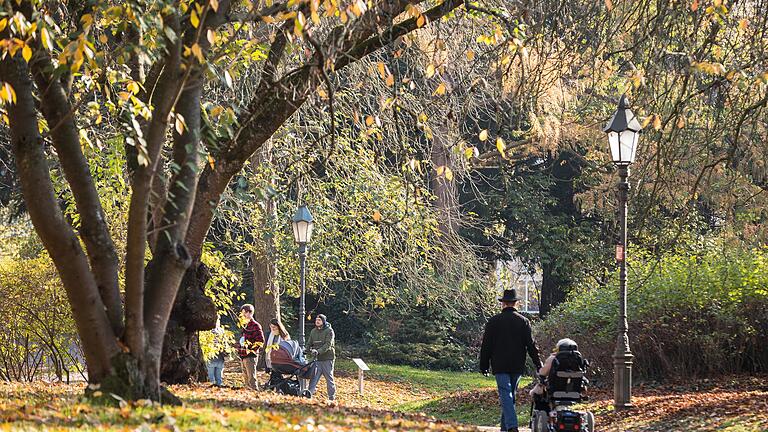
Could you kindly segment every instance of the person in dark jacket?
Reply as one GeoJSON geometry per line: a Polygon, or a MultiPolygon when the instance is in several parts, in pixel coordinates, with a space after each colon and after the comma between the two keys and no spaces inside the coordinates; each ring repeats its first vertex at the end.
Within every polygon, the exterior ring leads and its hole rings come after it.
{"type": "Polygon", "coordinates": [[[256,367],[258,363],[259,350],[264,345],[264,335],[261,325],[253,319],[254,306],[250,304],[246,304],[241,307],[240,314],[243,331],[238,346],[238,354],[241,359],[244,377],[244,382],[246,387],[254,390],[259,390],[259,385],[257,380],[256,367]]]}
{"type": "Polygon", "coordinates": [[[311,330],[307,344],[310,356],[315,360],[316,370],[310,381],[309,390],[312,395],[315,395],[318,382],[321,377],[325,377],[327,386],[328,399],[332,401],[335,400],[336,385],[334,379],[335,347],[335,334],[325,315],[319,313],[315,320],[315,327],[311,330]]]}
{"type": "Polygon", "coordinates": [[[482,373],[487,375],[490,369],[495,376],[498,390],[502,413],[500,422],[502,431],[518,431],[517,414],[515,408],[515,394],[520,378],[525,372],[526,351],[538,370],[542,366],[538,350],[532,335],[530,322],[514,308],[520,299],[514,289],[504,291],[503,297],[498,298],[502,305],[502,312],[490,318],[486,325],[483,337],[480,356],[480,368],[482,373]]]}

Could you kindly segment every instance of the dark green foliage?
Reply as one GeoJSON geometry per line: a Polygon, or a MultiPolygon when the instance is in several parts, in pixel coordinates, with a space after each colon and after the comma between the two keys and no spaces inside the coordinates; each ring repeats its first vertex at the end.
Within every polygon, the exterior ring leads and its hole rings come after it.
{"type": "Polygon", "coordinates": [[[452,318],[437,309],[415,308],[408,311],[389,310],[382,313],[370,330],[371,337],[366,349],[366,354],[377,361],[399,365],[407,365],[430,369],[473,370],[477,369],[478,345],[482,333],[475,330],[482,328],[482,324],[471,318],[452,318]],[[469,332],[461,331],[461,328],[475,329],[469,332]]]}

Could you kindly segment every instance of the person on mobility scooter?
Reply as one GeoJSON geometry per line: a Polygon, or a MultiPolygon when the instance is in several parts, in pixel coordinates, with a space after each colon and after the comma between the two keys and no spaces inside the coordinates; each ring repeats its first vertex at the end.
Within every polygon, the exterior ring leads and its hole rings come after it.
{"type": "Polygon", "coordinates": [[[573,405],[586,400],[585,392],[588,381],[585,376],[588,363],[582,356],[575,341],[566,338],[558,341],[555,352],[546,360],[539,372],[539,383],[530,391],[533,398],[531,410],[531,432],[556,432],[565,431],[594,432],[595,422],[593,413],[586,411],[577,411],[573,409],[573,405]]]}

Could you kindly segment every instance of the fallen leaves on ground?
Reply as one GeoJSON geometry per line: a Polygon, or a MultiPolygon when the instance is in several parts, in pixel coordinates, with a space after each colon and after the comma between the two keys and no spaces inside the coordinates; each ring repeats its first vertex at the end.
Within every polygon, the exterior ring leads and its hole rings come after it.
{"type": "MultiPolygon", "coordinates": [[[[325,400],[325,383],[321,380],[318,397],[311,400],[264,391],[256,392],[234,387],[214,388],[206,384],[170,387],[184,402],[184,407],[165,407],[145,401],[121,403],[118,407],[93,406],[82,400],[84,385],[33,383],[0,383],[0,430],[67,430],[71,429],[145,431],[205,430],[304,431],[476,431],[475,427],[440,420],[448,417],[478,424],[481,417],[494,418],[498,415],[498,399],[494,388],[438,392],[434,389],[422,389],[408,382],[366,378],[364,395],[357,395],[357,377],[342,371],[337,375],[338,401],[330,403],[325,400]]],[[[600,431],[654,432],[679,430],[700,431],[768,432],[768,375],[755,377],[742,376],[666,384],[645,384],[634,386],[634,409],[614,413],[610,389],[593,389],[587,408],[595,413],[600,431]]],[[[239,374],[231,369],[225,376],[225,382],[237,386],[241,383],[239,374]]],[[[528,407],[527,387],[518,391],[521,410],[528,407]]]]}
{"type": "Polygon", "coordinates": [[[763,432],[768,431],[768,375],[762,374],[758,376],[736,376],[713,379],[692,380],[685,382],[681,381],[663,384],[651,383],[637,385],[633,390],[633,409],[617,412],[613,410],[613,396],[610,391],[600,390],[593,392],[592,401],[586,407],[596,414],[601,431],[663,432],[676,430],[697,431],[716,431],[763,432]]]}

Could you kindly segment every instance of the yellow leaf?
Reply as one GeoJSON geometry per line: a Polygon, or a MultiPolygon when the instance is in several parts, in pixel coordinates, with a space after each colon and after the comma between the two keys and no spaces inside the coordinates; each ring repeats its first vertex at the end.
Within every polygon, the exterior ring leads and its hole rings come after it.
{"type": "Polygon", "coordinates": [[[199,44],[195,43],[191,48],[191,51],[200,63],[204,63],[204,59],[201,47],[200,48],[199,44]]]}
{"type": "Polygon", "coordinates": [[[392,87],[394,84],[394,76],[390,73],[386,78],[386,84],[388,87],[392,87]]]}
{"type": "Polygon", "coordinates": [[[423,27],[426,23],[426,19],[424,15],[423,14],[419,15],[419,16],[416,21],[417,27],[423,27]]]}
{"type": "Polygon", "coordinates": [[[303,35],[303,31],[305,27],[306,21],[305,17],[302,12],[298,12],[298,13],[294,22],[294,34],[298,37],[302,37],[303,35]]]}
{"type": "Polygon", "coordinates": [[[211,117],[216,118],[217,118],[223,113],[224,109],[222,106],[218,105],[216,106],[214,106],[209,113],[211,117]]]}
{"type": "Polygon", "coordinates": [[[93,18],[91,14],[85,14],[81,17],[80,21],[83,25],[83,27],[87,29],[91,26],[93,22],[93,18]]]}
{"type": "Polygon", "coordinates": [[[218,0],[210,0],[209,4],[210,2],[211,7],[214,11],[218,11],[219,4],[218,0]]]}
{"type": "Polygon", "coordinates": [[[106,35],[105,34],[101,34],[98,39],[101,43],[106,44],[108,41],[108,39],[106,35]]]}
{"type": "Polygon", "coordinates": [[[377,64],[377,68],[381,78],[384,79],[385,79],[387,75],[386,71],[386,67],[383,62],[378,62],[377,64]]]}
{"type": "Polygon", "coordinates": [[[486,141],[488,137],[488,131],[486,130],[482,130],[479,134],[479,139],[482,141],[486,141]]]}
{"type": "Polygon", "coordinates": [[[373,214],[373,218],[374,222],[379,222],[382,220],[382,216],[380,212],[377,209],[373,214]]]}
{"type": "Polygon", "coordinates": [[[366,126],[370,127],[374,122],[375,120],[372,115],[368,115],[365,119],[365,122],[366,126]]]}
{"type": "Polygon", "coordinates": [[[138,83],[134,81],[130,81],[127,85],[127,89],[134,95],[139,93],[140,89],[140,87],[138,83]]]}
{"type": "Polygon", "coordinates": [[[440,166],[436,168],[436,171],[438,176],[442,176],[444,173],[446,167],[444,166],[440,166]]]}
{"type": "Polygon", "coordinates": [[[32,56],[32,51],[30,47],[26,44],[23,46],[22,53],[22,57],[26,60],[28,63],[32,56]]]}
{"type": "Polygon", "coordinates": [[[209,154],[208,153],[207,158],[210,168],[213,169],[215,168],[215,159],[209,154]]]}
{"type": "Polygon", "coordinates": [[[446,92],[447,87],[446,87],[445,83],[440,83],[439,85],[434,92],[433,95],[439,95],[437,96],[444,95],[446,92]]]}
{"type": "Polygon", "coordinates": [[[468,52],[467,50],[466,56],[467,60],[471,61],[474,60],[475,56],[475,52],[473,50],[469,50],[468,52]]]}
{"type": "Polygon", "coordinates": [[[193,27],[196,28],[199,26],[200,22],[199,18],[196,11],[193,9],[191,12],[190,17],[190,21],[193,27]]]}
{"type": "Polygon", "coordinates": [[[183,116],[179,114],[176,114],[175,119],[175,127],[176,131],[179,135],[183,135],[185,127],[185,124],[183,116]]]}
{"type": "Polygon", "coordinates": [[[41,39],[43,46],[47,48],[49,50],[53,50],[53,44],[52,44],[48,30],[46,28],[42,28],[41,31],[41,39]]]}
{"type": "Polygon", "coordinates": [[[660,130],[662,126],[662,124],[661,117],[658,115],[654,115],[653,124],[653,128],[656,130],[660,130]]]}
{"type": "Polygon", "coordinates": [[[739,27],[742,29],[747,29],[749,25],[749,20],[747,19],[741,19],[739,22],[739,27]]]}
{"type": "Polygon", "coordinates": [[[0,99],[5,103],[16,103],[16,96],[15,91],[9,83],[4,82],[0,88],[0,99]]]}
{"type": "Polygon", "coordinates": [[[3,31],[6,27],[8,22],[7,18],[2,18],[4,19],[0,19],[0,31],[3,31]]]}
{"type": "Polygon", "coordinates": [[[426,76],[427,78],[431,78],[435,73],[435,67],[433,64],[429,64],[427,67],[426,72],[426,76]]]}
{"type": "Polygon", "coordinates": [[[496,142],[496,147],[499,152],[502,156],[502,157],[506,159],[506,155],[505,152],[506,146],[504,141],[501,137],[497,137],[496,142]]]}

